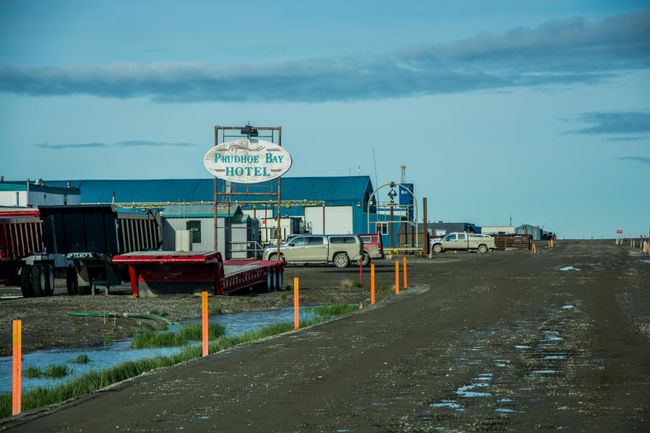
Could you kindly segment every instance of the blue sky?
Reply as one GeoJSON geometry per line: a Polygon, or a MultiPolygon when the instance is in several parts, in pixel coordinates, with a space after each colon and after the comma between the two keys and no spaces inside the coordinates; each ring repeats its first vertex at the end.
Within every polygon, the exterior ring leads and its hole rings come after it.
{"type": "Polygon", "coordinates": [[[612,237],[618,227],[633,235],[650,230],[650,8],[647,1],[489,1],[451,1],[205,2],[137,1],[0,1],[0,174],[9,179],[148,178],[207,178],[201,158],[212,143],[214,124],[282,125],[283,143],[294,156],[293,176],[367,174],[381,183],[399,178],[399,164],[407,165],[407,181],[416,183],[416,195],[428,197],[430,220],[469,221],[485,226],[527,222],[557,231],[561,237],[612,237]],[[373,169],[372,148],[377,157],[377,177],[373,169]]]}

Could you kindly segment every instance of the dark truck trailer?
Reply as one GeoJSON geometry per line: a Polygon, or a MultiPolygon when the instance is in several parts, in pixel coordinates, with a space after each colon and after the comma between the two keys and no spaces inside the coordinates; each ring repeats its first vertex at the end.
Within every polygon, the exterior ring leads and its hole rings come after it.
{"type": "Polygon", "coordinates": [[[79,294],[79,283],[91,287],[95,284],[103,284],[108,288],[113,285],[128,281],[128,271],[125,266],[113,264],[112,256],[137,251],[157,250],[161,243],[159,218],[157,212],[149,211],[115,210],[112,205],[75,205],[73,206],[40,206],[39,210],[43,224],[43,241],[48,254],[63,255],[69,261],[65,269],[67,290],[69,294],[79,294]]]}
{"type": "MultiPolygon", "coordinates": [[[[20,285],[24,296],[31,296],[30,282],[25,279],[32,277],[31,273],[22,272],[27,265],[27,260],[33,257],[44,253],[44,247],[42,239],[42,223],[37,210],[31,209],[0,209],[0,284],[11,285],[20,285]]],[[[53,275],[53,269],[47,268],[42,275],[34,276],[44,280],[42,286],[46,286],[50,279],[47,270],[53,275]]]]}

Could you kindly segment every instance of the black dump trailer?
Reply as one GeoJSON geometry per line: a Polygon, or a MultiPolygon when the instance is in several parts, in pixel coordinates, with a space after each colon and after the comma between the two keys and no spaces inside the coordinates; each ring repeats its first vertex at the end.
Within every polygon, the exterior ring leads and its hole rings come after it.
{"type": "Polygon", "coordinates": [[[79,294],[81,288],[91,288],[95,285],[111,286],[129,280],[125,266],[113,264],[112,256],[137,251],[146,251],[157,250],[161,244],[160,218],[156,211],[119,210],[110,205],[69,205],[67,206],[40,206],[39,210],[43,225],[43,240],[47,253],[59,257],[64,256],[66,260],[64,269],[57,267],[58,272],[65,272],[68,294],[79,294]]]}

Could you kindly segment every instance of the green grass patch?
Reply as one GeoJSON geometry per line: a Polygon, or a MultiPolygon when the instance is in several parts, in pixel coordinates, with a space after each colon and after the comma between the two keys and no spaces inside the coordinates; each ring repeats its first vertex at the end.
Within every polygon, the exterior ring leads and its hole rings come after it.
{"type": "Polygon", "coordinates": [[[71,362],[78,364],[86,364],[90,362],[91,361],[88,355],[86,354],[81,354],[71,360],[71,362]]]}
{"type": "MultiPolygon", "coordinates": [[[[156,332],[149,330],[140,331],[131,342],[131,347],[136,348],[171,347],[186,345],[192,341],[201,339],[202,325],[199,323],[189,323],[183,325],[178,332],[156,332]]],[[[208,334],[210,339],[215,339],[225,335],[225,330],[223,326],[219,324],[209,324],[208,334]]]]}
{"type": "Polygon", "coordinates": [[[358,311],[359,307],[355,305],[341,304],[334,304],[331,305],[313,308],[311,311],[319,318],[322,318],[326,320],[339,315],[348,314],[355,311],[358,311]]]}
{"type": "Polygon", "coordinates": [[[23,375],[28,378],[59,378],[64,377],[70,374],[71,370],[67,366],[63,365],[51,365],[44,369],[39,368],[31,366],[23,371],[23,375]]]}
{"type": "MultiPolygon", "coordinates": [[[[37,388],[23,393],[22,400],[22,410],[26,411],[61,402],[73,398],[80,397],[121,381],[137,376],[152,370],[170,366],[201,357],[201,345],[192,345],[187,347],[179,353],[171,356],[150,358],[134,361],[125,362],[104,370],[90,372],[62,384],[48,388],[37,388]]],[[[215,353],[245,343],[276,335],[293,330],[293,323],[287,322],[269,325],[258,330],[248,332],[239,336],[224,336],[223,327],[210,325],[212,342],[209,346],[209,353],[215,353]]],[[[345,305],[332,305],[313,309],[315,319],[300,322],[302,327],[310,326],[341,314],[345,314],[356,310],[357,306],[345,305]]],[[[0,418],[11,417],[11,394],[0,395],[0,418]]],[[[176,336],[183,335],[191,340],[200,335],[200,324],[186,324],[176,336]]],[[[66,368],[65,366],[50,366],[66,368]]],[[[172,334],[166,332],[158,334],[172,334]]]]}

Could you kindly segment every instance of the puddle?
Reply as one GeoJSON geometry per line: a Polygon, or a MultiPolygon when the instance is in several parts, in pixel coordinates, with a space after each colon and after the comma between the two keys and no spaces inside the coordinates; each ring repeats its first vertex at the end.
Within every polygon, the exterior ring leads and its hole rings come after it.
{"type": "Polygon", "coordinates": [[[443,408],[448,408],[460,412],[464,411],[464,408],[457,401],[453,400],[443,400],[440,402],[431,404],[432,407],[443,408]]]}
{"type": "Polygon", "coordinates": [[[545,330],[544,332],[544,336],[543,341],[546,342],[554,342],[561,341],[564,339],[563,338],[559,336],[559,332],[557,331],[549,330],[545,330]]]}
{"type": "Polygon", "coordinates": [[[562,271],[580,271],[580,269],[573,266],[565,266],[559,269],[562,271]]]}
{"type": "Polygon", "coordinates": [[[638,261],[641,263],[646,264],[650,264],[650,259],[642,259],[638,261]]]}
{"type": "Polygon", "coordinates": [[[561,308],[565,310],[570,310],[575,308],[575,306],[570,304],[565,304],[567,305],[563,305],[561,308]]]}
{"type": "MultiPolygon", "coordinates": [[[[186,347],[177,347],[134,349],[130,347],[131,340],[124,340],[102,347],[73,348],[40,350],[28,353],[23,353],[22,361],[23,373],[22,382],[23,390],[57,385],[80,376],[91,371],[107,369],[121,363],[159,356],[170,356],[178,353],[186,347]],[[37,367],[43,369],[51,365],[66,365],[72,373],[62,378],[27,378],[24,374],[25,370],[30,367],[37,367]],[[76,364],[72,360],[78,356],[85,354],[90,358],[90,362],[86,364],[76,364]]],[[[267,311],[224,314],[210,317],[210,323],[219,323],[225,327],[227,336],[236,336],[274,323],[293,322],[293,307],[283,309],[267,311]]],[[[10,393],[12,385],[12,356],[2,356],[0,360],[0,394],[10,393]]],[[[301,320],[308,320],[314,317],[309,308],[303,308],[301,312],[301,320]]],[[[168,330],[175,330],[182,325],[172,325],[168,330]]]]}
{"type": "Polygon", "coordinates": [[[517,349],[522,350],[526,350],[531,349],[531,346],[525,345],[515,345],[514,348],[517,349]]]}
{"type": "Polygon", "coordinates": [[[565,354],[557,354],[553,355],[546,355],[542,358],[545,360],[565,360],[567,359],[567,355],[565,354]]]}
{"type": "Polygon", "coordinates": [[[458,388],[455,392],[455,394],[461,397],[466,398],[473,398],[488,397],[492,395],[491,393],[487,392],[474,391],[475,389],[480,388],[484,388],[489,385],[486,383],[473,383],[473,384],[462,386],[458,388]]]}

